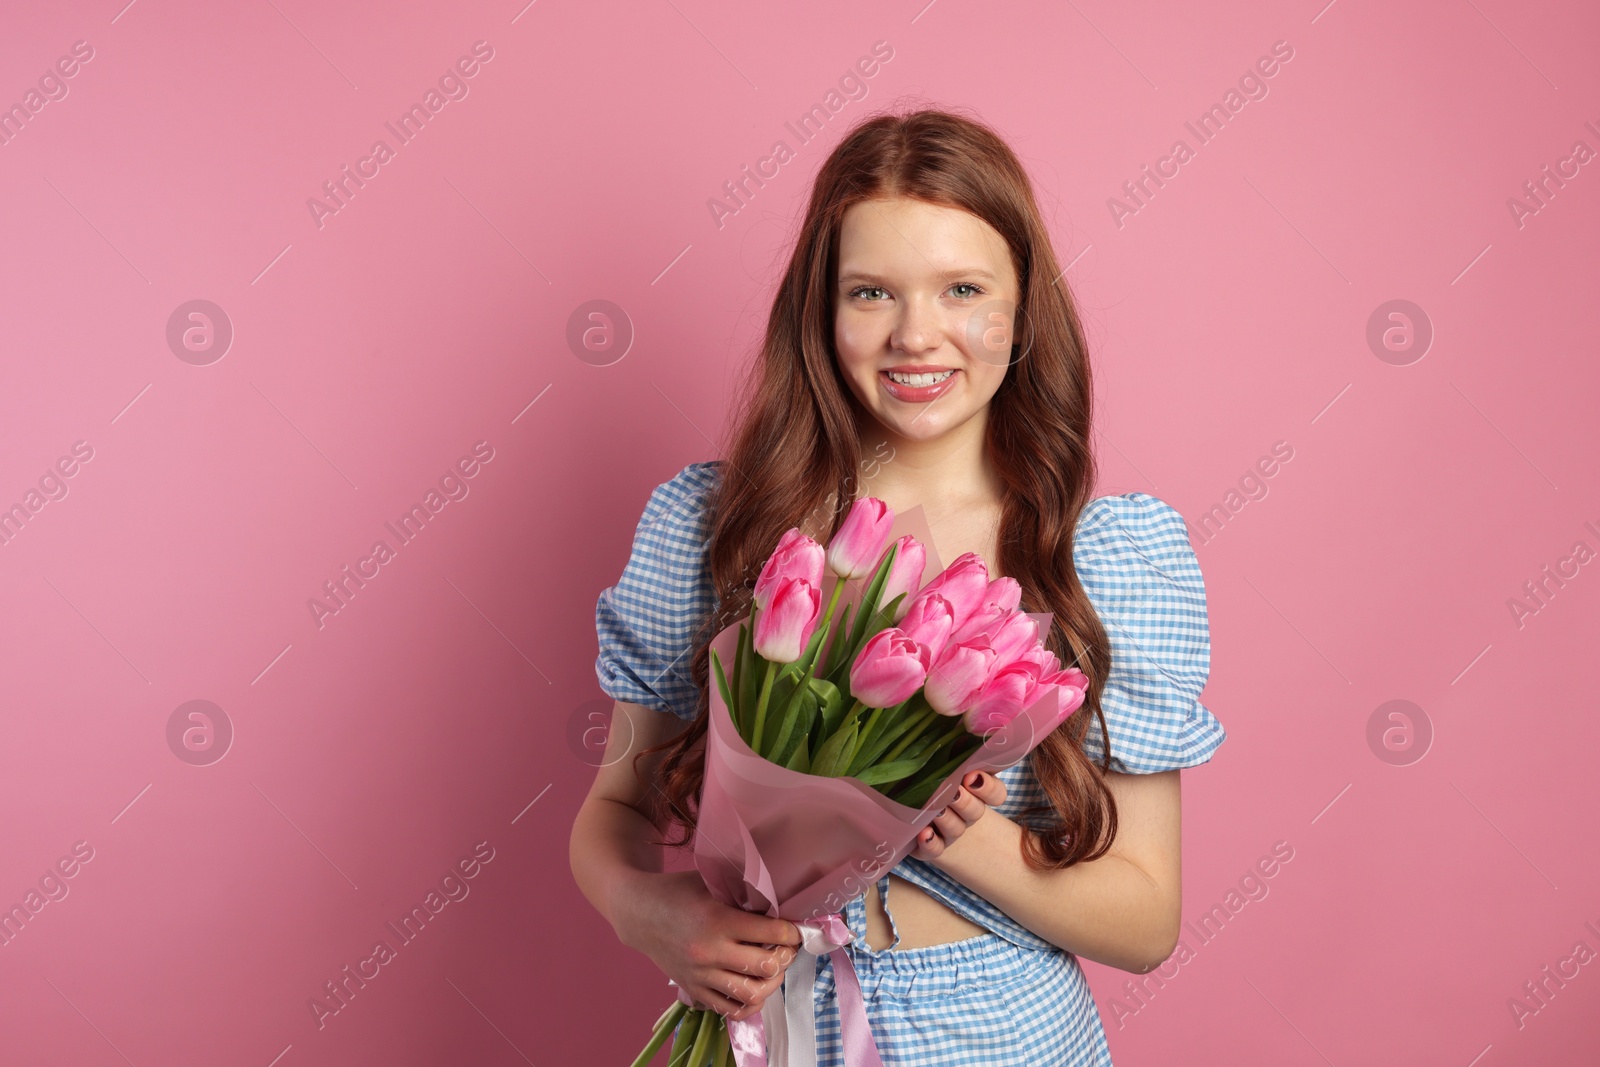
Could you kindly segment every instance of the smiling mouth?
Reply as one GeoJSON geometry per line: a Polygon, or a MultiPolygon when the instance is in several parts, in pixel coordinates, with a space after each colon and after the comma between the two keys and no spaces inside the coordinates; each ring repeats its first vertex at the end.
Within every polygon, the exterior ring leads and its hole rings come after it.
{"type": "Polygon", "coordinates": [[[957,387],[956,368],[946,368],[939,370],[902,371],[898,370],[880,370],[878,374],[882,389],[892,398],[903,403],[925,405],[957,387]]]}
{"type": "Polygon", "coordinates": [[[890,371],[884,372],[889,379],[899,384],[916,388],[931,386],[944,381],[954,374],[954,369],[933,373],[905,373],[890,371]]]}

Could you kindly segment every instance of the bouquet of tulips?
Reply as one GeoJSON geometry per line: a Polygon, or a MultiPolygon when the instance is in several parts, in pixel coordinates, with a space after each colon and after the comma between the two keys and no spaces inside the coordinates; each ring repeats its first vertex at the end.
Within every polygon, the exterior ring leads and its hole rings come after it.
{"type": "MultiPolygon", "coordinates": [[[[698,833],[722,838],[695,858],[714,896],[752,911],[837,916],[841,889],[864,890],[862,875],[891,866],[914,848],[914,837],[938,812],[921,808],[969,769],[1010,765],[1081,705],[1089,681],[1080,671],[1062,667],[1042,642],[1039,619],[1020,610],[1020,586],[1011,577],[990,578],[982,558],[968,552],[924,585],[927,549],[910,534],[891,540],[894,514],[880,499],[858,499],[827,548],[793,528],[782,537],[756,581],[750,618],[714,640],[709,659],[716,686],[698,833]],[[871,837],[877,863],[830,866],[832,859],[866,851],[871,837]],[[861,784],[824,786],[816,779],[849,779],[861,784]],[[840,607],[847,583],[860,592],[840,607]],[[880,796],[864,804],[863,785],[880,796]]],[[[766,1056],[759,1015],[732,1025],[711,1010],[693,1010],[681,997],[662,1017],[634,1067],[643,1067],[677,1029],[669,1067],[780,1065],[766,1056]]],[[[842,997],[854,973],[839,975],[842,997]]],[[[854,1021],[857,1034],[866,1029],[864,1015],[854,1021]]],[[[841,951],[835,966],[851,968],[841,951]]]]}

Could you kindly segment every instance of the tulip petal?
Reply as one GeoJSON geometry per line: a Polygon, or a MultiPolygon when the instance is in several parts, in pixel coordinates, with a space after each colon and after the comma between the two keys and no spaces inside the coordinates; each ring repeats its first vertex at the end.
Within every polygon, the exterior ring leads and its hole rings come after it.
{"type": "Polygon", "coordinates": [[[892,627],[875,634],[863,647],[850,668],[850,694],[867,707],[880,708],[893,707],[910,698],[926,682],[930,660],[927,650],[897,628],[892,627]]]}
{"type": "Polygon", "coordinates": [[[758,613],[754,637],[755,651],[770,663],[791,663],[799,659],[817,625],[821,604],[820,591],[804,578],[785,578],[779,582],[766,608],[758,613]]]}
{"type": "Polygon", "coordinates": [[[753,598],[758,607],[765,610],[779,583],[786,578],[802,578],[821,590],[824,565],[824,550],[820,544],[800,532],[798,528],[792,528],[783,535],[774,551],[765,564],[755,584],[753,598]]]}
{"type": "Polygon", "coordinates": [[[876,562],[881,559],[893,520],[893,512],[881,499],[867,497],[856,500],[841,526],[829,543],[826,554],[827,566],[837,575],[846,579],[860,579],[872,573],[876,562]]]}

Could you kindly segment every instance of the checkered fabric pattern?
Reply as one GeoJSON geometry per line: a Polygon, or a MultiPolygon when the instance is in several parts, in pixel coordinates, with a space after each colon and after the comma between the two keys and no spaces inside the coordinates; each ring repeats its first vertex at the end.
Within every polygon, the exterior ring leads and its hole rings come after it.
{"type": "Polygon", "coordinates": [[[690,676],[691,641],[704,619],[714,611],[719,599],[712,588],[705,558],[710,519],[704,510],[718,476],[715,461],[692,464],[653,491],[635,531],[631,555],[617,584],[601,592],[595,609],[599,650],[596,669],[602,690],[614,699],[672,713],[686,719],[694,717],[699,696],[690,676]]]}
{"type": "MultiPolygon", "coordinates": [[[[891,872],[918,886],[989,932],[964,941],[907,950],[892,945],[875,952],[865,942],[865,901],[859,896],[843,910],[856,939],[847,949],[860,979],[873,1032],[886,1067],[1109,1067],[1111,1061],[1098,1012],[1078,960],[1029,930],[934,866],[907,856],[891,872]]],[[[1205,763],[1226,737],[1223,726],[1198,699],[1209,675],[1210,647],[1204,583],[1183,519],[1173,508],[1150,494],[1135,492],[1092,499],[1080,515],[1074,538],[1074,562],[1080,582],[1106,628],[1113,659],[1102,697],[1114,771],[1151,773],[1205,763]]],[[[603,690],[611,697],[689,718],[695,714],[698,694],[687,672],[692,638],[717,601],[705,564],[706,502],[719,474],[717,462],[692,464],[653,491],[635,533],[632,554],[617,585],[600,594],[595,615],[600,648],[595,668],[603,690]]],[[[819,1064],[830,1067],[843,1062],[831,960],[822,957],[815,986],[819,1064]]],[[[1046,802],[1027,758],[999,772],[1009,795],[995,811],[1020,822],[1022,809],[1046,802]]],[[[1103,751],[1097,724],[1090,724],[1084,751],[1098,763],[1103,751]]],[[[889,877],[885,874],[877,885],[888,911],[889,877]]]]}
{"type": "MultiPolygon", "coordinates": [[[[860,984],[874,1040],[886,1067],[1110,1067],[1112,1062],[1100,1018],[1077,957],[1037,939],[1042,948],[1031,948],[992,933],[939,945],[900,950],[887,874],[877,884],[891,923],[892,941],[876,952],[865,943],[865,901],[858,896],[845,908],[845,918],[857,938],[847,949],[860,984]]],[[[839,1011],[831,956],[819,957],[815,994],[818,1067],[841,1067],[843,1061],[839,1011]]],[[[968,909],[957,908],[975,921],[982,921],[968,909]]]]}

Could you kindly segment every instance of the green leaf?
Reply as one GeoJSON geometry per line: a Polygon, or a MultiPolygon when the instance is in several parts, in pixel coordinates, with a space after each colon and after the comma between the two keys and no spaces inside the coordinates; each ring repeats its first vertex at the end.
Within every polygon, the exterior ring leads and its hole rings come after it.
{"type": "Polygon", "coordinates": [[[717,651],[713,648],[710,653],[712,665],[718,687],[722,697],[736,726],[738,725],[737,706],[732,699],[729,683],[726,677],[717,651]]]}
{"type": "Polygon", "coordinates": [[[934,756],[935,752],[946,743],[947,739],[935,733],[929,733],[917,738],[903,751],[896,756],[896,760],[913,758],[926,760],[934,756]]]}
{"type": "Polygon", "coordinates": [[[820,703],[820,712],[819,719],[824,737],[835,731],[842,720],[846,705],[841,690],[826,678],[816,677],[810,681],[809,686],[818,696],[820,703]]]}
{"type": "MultiPolygon", "coordinates": [[[[736,693],[740,703],[740,720],[745,734],[753,728],[753,720],[760,687],[764,673],[764,664],[755,653],[753,647],[753,631],[757,608],[752,603],[751,626],[741,651],[740,683],[736,693]]],[[[754,739],[747,736],[745,741],[756,749],[754,739]]]]}
{"type": "Polygon", "coordinates": [[[914,773],[922,767],[925,759],[900,759],[895,761],[866,768],[853,776],[867,785],[878,785],[900,780],[914,773]]]}
{"type": "Polygon", "coordinates": [[[950,741],[951,720],[935,714],[924,733],[915,739],[909,747],[914,750],[926,753],[950,741]]]}
{"type": "Polygon", "coordinates": [[[889,572],[898,553],[898,543],[892,543],[866,589],[860,602],[855,625],[851,632],[849,647],[854,649],[859,647],[867,620],[873,618],[879,610],[879,600],[889,572]]]}
{"type": "Polygon", "coordinates": [[[897,734],[909,726],[911,717],[906,714],[907,707],[912,703],[913,697],[897,706],[874,713],[863,732],[856,754],[852,760],[850,774],[855,775],[859,770],[868,766],[884,752],[897,734]]]}
{"type": "Polygon", "coordinates": [[[852,721],[847,727],[836,732],[826,740],[813,763],[811,773],[824,776],[840,776],[840,765],[848,756],[854,745],[858,730],[858,724],[852,721]]]}
{"type": "Polygon", "coordinates": [[[782,764],[801,712],[802,699],[813,694],[809,684],[811,672],[807,671],[803,677],[793,679],[793,688],[779,705],[780,695],[775,692],[773,698],[774,706],[783,708],[781,712],[775,716],[767,731],[769,735],[767,743],[762,750],[771,761],[782,764]]]}
{"type": "MultiPolygon", "coordinates": [[[[791,769],[806,773],[810,772],[809,746],[804,743],[797,743],[793,751],[783,765],[791,769]]],[[[797,739],[803,741],[803,736],[797,739]]]]}
{"type": "Polygon", "coordinates": [[[819,625],[810,638],[807,645],[800,658],[795,663],[790,665],[798,674],[812,669],[821,650],[829,629],[819,625]]]}
{"type": "Polygon", "coordinates": [[[764,735],[762,744],[758,750],[764,757],[770,757],[782,726],[782,719],[794,695],[799,688],[799,678],[779,670],[775,675],[763,731],[764,735]]]}
{"type": "Polygon", "coordinates": [[[844,776],[854,776],[866,763],[863,750],[871,741],[872,737],[881,727],[887,713],[882,709],[873,709],[861,727],[857,742],[850,754],[844,776]]]}
{"type": "MultiPolygon", "coordinates": [[[[884,606],[873,614],[865,627],[860,627],[848,650],[845,662],[853,663],[863,647],[878,633],[894,624],[894,613],[905,594],[899,594],[888,604],[884,606]]],[[[858,616],[859,623],[862,616],[858,616]]]]}
{"type": "Polygon", "coordinates": [[[772,761],[787,767],[796,749],[806,750],[806,762],[809,767],[810,757],[809,752],[811,740],[810,734],[818,716],[818,704],[814,693],[807,690],[801,698],[799,711],[794,728],[781,747],[776,750],[772,761]]]}
{"type": "Polygon", "coordinates": [[[838,617],[831,628],[835,636],[822,659],[822,664],[816,673],[818,677],[831,678],[837,671],[838,660],[844,643],[847,639],[848,626],[852,605],[847,602],[840,610],[838,617]]]}
{"type": "MultiPolygon", "coordinates": [[[[943,782],[952,773],[982,744],[981,739],[968,734],[955,739],[954,751],[950,758],[936,765],[907,784],[902,795],[893,799],[909,806],[920,807],[943,782]],[[975,745],[967,743],[968,739],[979,742],[975,745]]],[[[946,737],[941,739],[941,747],[952,739],[946,737]]]]}

